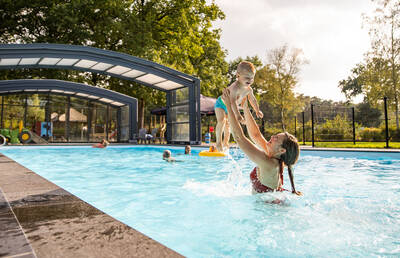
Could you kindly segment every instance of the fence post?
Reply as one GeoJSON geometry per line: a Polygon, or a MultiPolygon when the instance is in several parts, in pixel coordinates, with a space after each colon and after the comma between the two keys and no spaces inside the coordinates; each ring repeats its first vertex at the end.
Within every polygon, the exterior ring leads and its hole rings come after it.
{"type": "Polygon", "coordinates": [[[387,98],[385,95],[384,100],[384,106],[385,122],[385,132],[386,144],[386,148],[389,148],[389,139],[388,122],[387,105],[387,98]]]}
{"type": "Polygon", "coordinates": [[[303,145],[305,145],[305,120],[304,111],[302,112],[302,116],[303,130],[303,145]]]}
{"type": "Polygon", "coordinates": [[[352,107],[352,118],[353,134],[353,143],[355,146],[356,142],[355,127],[355,109],[356,108],[352,107]]]}
{"type": "Polygon", "coordinates": [[[294,122],[295,136],[297,139],[297,116],[293,117],[295,118],[294,122]]]}
{"type": "Polygon", "coordinates": [[[311,127],[312,131],[312,147],[314,147],[314,109],[313,111],[314,107],[314,104],[311,104],[311,118],[312,126],[311,124],[312,129],[311,127]]]}

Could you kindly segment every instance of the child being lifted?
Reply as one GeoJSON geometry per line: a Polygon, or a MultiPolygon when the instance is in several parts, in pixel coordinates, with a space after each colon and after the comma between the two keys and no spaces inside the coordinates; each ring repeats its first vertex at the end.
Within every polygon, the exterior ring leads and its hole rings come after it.
{"type": "MultiPolygon", "coordinates": [[[[248,96],[248,100],[255,111],[258,118],[262,118],[263,114],[260,110],[256,99],[250,86],[254,81],[255,73],[255,69],[252,63],[247,61],[243,61],[239,63],[237,68],[236,81],[229,86],[229,89],[232,106],[232,109],[237,118],[239,122],[243,124],[245,123],[244,119],[240,113],[238,109],[238,104],[241,103],[244,98],[248,96]]],[[[217,100],[215,106],[215,112],[217,120],[216,133],[216,146],[218,151],[222,152],[224,149],[229,148],[230,131],[226,105],[225,104],[220,96],[217,100]],[[224,139],[221,138],[224,133],[224,139]]]]}

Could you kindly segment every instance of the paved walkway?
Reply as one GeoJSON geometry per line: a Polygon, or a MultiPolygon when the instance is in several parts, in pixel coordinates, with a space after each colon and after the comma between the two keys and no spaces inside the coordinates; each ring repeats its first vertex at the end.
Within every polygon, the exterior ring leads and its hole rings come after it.
{"type": "Polygon", "coordinates": [[[61,188],[5,156],[0,153],[0,204],[0,257],[54,257],[72,258],[81,257],[183,257],[177,253],[128,226],[116,220],[61,188]]]}

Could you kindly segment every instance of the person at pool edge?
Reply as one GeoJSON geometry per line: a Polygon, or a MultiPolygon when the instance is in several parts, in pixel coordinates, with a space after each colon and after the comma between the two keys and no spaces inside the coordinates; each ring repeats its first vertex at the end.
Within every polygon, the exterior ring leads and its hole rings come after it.
{"type": "Polygon", "coordinates": [[[254,142],[252,142],[245,136],[240,124],[232,109],[230,94],[230,90],[225,88],[222,98],[226,104],[231,128],[233,132],[233,136],[242,151],[257,165],[250,174],[250,177],[253,189],[253,193],[262,193],[276,191],[285,191],[282,187],[283,183],[283,175],[284,165],[288,166],[288,172],[292,188],[292,193],[299,195],[303,194],[295,189],[293,173],[293,166],[298,160],[300,149],[296,138],[292,135],[286,132],[281,133],[271,136],[269,142],[263,137],[253,117],[250,112],[247,102],[247,98],[243,99],[242,104],[244,111],[244,117],[246,126],[250,137],[254,142]]]}
{"type": "Polygon", "coordinates": [[[110,143],[106,140],[104,138],[101,142],[96,144],[92,145],[93,148],[106,148],[109,144],[110,143]]]}
{"type": "MultiPolygon", "coordinates": [[[[232,105],[233,114],[240,123],[244,123],[244,119],[238,110],[238,104],[241,103],[244,98],[248,97],[249,100],[253,108],[256,112],[257,118],[262,118],[263,114],[260,110],[256,99],[250,86],[254,82],[255,70],[254,66],[251,62],[243,61],[238,64],[236,76],[236,81],[227,88],[230,90],[230,102],[232,105]]],[[[221,152],[225,149],[229,147],[230,131],[227,107],[227,103],[220,96],[217,100],[214,107],[217,120],[216,131],[216,146],[217,150],[221,152]],[[224,133],[224,139],[221,138],[224,133]]]]}

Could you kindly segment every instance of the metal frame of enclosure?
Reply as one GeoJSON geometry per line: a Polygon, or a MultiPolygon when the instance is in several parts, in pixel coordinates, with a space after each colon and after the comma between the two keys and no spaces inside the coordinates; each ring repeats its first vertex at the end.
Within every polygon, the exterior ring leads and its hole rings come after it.
{"type": "MultiPolygon", "coordinates": [[[[91,47],[59,44],[39,44],[0,44],[0,69],[39,69],[44,68],[77,70],[107,75],[121,79],[127,80],[165,92],[166,92],[167,114],[167,132],[166,137],[168,143],[177,144],[201,144],[200,94],[200,79],[180,72],[153,62],[125,54],[91,47]]],[[[131,114],[133,120],[137,121],[137,102],[132,110],[136,111],[131,114]]],[[[134,135],[138,132],[137,126],[130,131],[130,140],[133,140],[134,135]]],[[[132,122],[133,126],[137,122],[132,122]]]]}
{"type": "MultiPolygon", "coordinates": [[[[24,125],[27,125],[27,109],[28,105],[27,100],[28,96],[35,94],[39,94],[45,97],[46,101],[46,116],[45,122],[51,122],[51,115],[52,111],[49,104],[52,95],[61,95],[66,97],[65,100],[65,139],[70,143],[70,128],[71,98],[78,98],[87,100],[87,107],[94,103],[100,103],[108,110],[113,107],[116,111],[116,129],[117,142],[125,141],[134,137],[135,129],[137,126],[137,99],[129,96],[105,89],[84,84],[59,80],[44,79],[28,80],[6,80],[0,81],[0,96],[4,96],[18,94],[25,94],[25,99],[21,104],[26,107],[23,109],[24,125]],[[127,117],[126,121],[122,122],[123,117],[127,117]],[[128,126],[121,127],[122,124],[127,124],[128,126]]],[[[4,127],[4,98],[2,98],[1,105],[0,126],[4,127]]],[[[89,113],[86,123],[87,125],[87,131],[91,132],[91,121],[92,119],[89,113]]],[[[106,129],[110,119],[107,113],[105,120],[106,129]]],[[[109,130],[106,130],[105,136],[108,140],[108,134],[109,130]]],[[[87,141],[89,141],[89,132],[87,135],[87,141]]]]}

